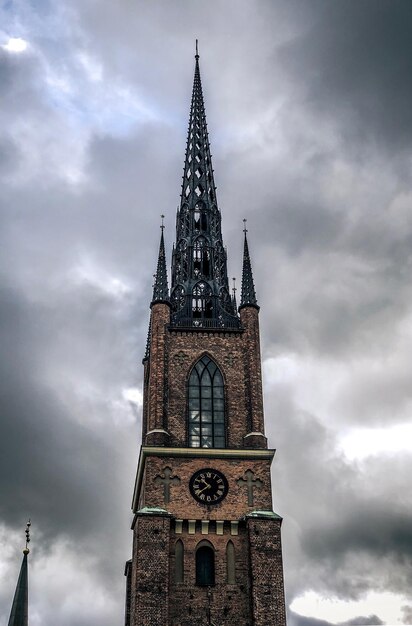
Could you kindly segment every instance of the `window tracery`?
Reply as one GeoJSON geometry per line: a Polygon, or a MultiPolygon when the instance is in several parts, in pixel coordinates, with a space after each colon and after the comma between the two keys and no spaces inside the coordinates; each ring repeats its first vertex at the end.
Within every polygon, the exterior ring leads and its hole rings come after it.
{"type": "Polygon", "coordinates": [[[196,363],[191,372],[188,383],[188,435],[190,447],[225,448],[225,423],[224,400],[224,384],[222,375],[218,367],[206,354],[196,363]]]}

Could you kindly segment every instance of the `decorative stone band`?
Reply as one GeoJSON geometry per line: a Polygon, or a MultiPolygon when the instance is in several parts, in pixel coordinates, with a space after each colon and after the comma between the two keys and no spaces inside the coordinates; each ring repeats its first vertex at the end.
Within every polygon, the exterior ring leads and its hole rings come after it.
{"type": "Polygon", "coordinates": [[[211,534],[222,535],[224,534],[224,527],[229,528],[231,535],[238,535],[239,520],[222,520],[218,521],[202,520],[188,520],[176,519],[174,522],[174,530],[176,534],[182,534],[185,532],[190,535],[198,533],[205,535],[211,534]]]}
{"type": "Polygon", "coordinates": [[[275,454],[275,449],[243,449],[224,448],[220,449],[214,448],[178,448],[158,446],[141,446],[133,496],[132,507],[133,512],[137,513],[139,499],[145,466],[146,457],[190,458],[248,460],[269,460],[271,463],[275,454]]]}
{"type": "Polygon", "coordinates": [[[132,528],[134,527],[137,517],[146,516],[160,516],[172,518],[172,522],[175,534],[184,534],[186,531],[190,536],[198,533],[205,535],[212,534],[223,535],[225,527],[230,530],[230,534],[236,536],[239,531],[239,522],[244,522],[250,519],[261,519],[278,520],[282,521],[282,517],[276,513],[270,510],[255,510],[251,511],[238,520],[218,520],[174,519],[172,515],[166,510],[160,507],[144,507],[137,511],[134,517],[132,528]]]}

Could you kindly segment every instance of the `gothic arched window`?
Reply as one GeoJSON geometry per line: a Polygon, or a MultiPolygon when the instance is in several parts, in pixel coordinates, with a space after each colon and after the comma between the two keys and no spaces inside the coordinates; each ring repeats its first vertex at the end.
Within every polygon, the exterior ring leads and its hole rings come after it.
{"type": "Polygon", "coordinates": [[[226,548],[226,554],[227,576],[227,580],[228,584],[235,584],[236,580],[235,569],[235,550],[232,541],[229,541],[226,548]]]}
{"type": "Polygon", "coordinates": [[[202,542],[196,551],[196,585],[203,586],[211,586],[215,584],[215,556],[213,548],[210,544],[202,542]]]}
{"type": "Polygon", "coordinates": [[[175,583],[184,583],[184,549],[183,542],[179,539],[175,545],[175,583]]]}
{"type": "Polygon", "coordinates": [[[224,388],[223,377],[218,367],[206,354],[196,363],[191,372],[188,383],[188,438],[190,447],[219,448],[225,448],[224,388]]]}

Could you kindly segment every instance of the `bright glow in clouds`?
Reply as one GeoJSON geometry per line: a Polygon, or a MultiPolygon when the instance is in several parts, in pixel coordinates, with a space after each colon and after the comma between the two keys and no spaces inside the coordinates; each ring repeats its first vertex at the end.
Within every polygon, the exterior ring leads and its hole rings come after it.
{"type": "Polygon", "coordinates": [[[410,604],[411,600],[403,596],[388,592],[379,593],[371,592],[361,599],[356,601],[346,601],[335,598],[326,598],[312,591],[310,591],[295,599],[290,606],[291,610],[303,616],[309,617],[313,617],[319,620],[324,620],[334,623],[344,622],[361,616],[366,617],[373,615],[378,616],[385,624],[402,624],[402,616],[401,607],[410,604]]]}
{"type": "Polygon", "coordinates": [[[26,50],[28,46],[28,42],[21,38],[15,38],[11,37],[7,42],[7,43],[2,45],[1,47],[5,50],[9,52],[19,53],[24,51],[26,50]]]}
{"type": "Polygon", "coordinates": [[[388,428],[361,428],[353,429],[341,439],[340,446],[345,455],[349,460],[353,460],[357,459],[361,460],[369,456],[380,454],[390,454],[400,452],[408,452],[412,453],[412,424],[399,424],[388,428]]]}
{"type": "Polygon", "coordinates": [[[86,284],[93,286],[115,300],[119,300],[130,294],[131,289],[127,284],[117,277],[111,275],[102,268],[102,266],[88,258],[84,258],[71,272],[71,277],[74,283],[79,285],[86,284]]]}
{"type": "Polygon", "coordinates": [[[140,389],[136,388],[129,388],[123,390],[122,395],[125,400],[134,404],[138,407],[140,408],[143,404],[143,397],[142,392],[140,389]]]}

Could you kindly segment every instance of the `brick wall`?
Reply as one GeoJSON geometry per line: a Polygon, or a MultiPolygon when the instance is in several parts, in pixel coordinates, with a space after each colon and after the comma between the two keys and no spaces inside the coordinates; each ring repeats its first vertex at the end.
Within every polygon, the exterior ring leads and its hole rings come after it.
{"type": "Polygon", "coordinates": [[[247,523],[249,539],[253,609],[253,626],[286,626],[286,620],[281,543],[281,536],[280,532],[281,520],[249,519],[247,523]]]}
{"type": "Polygon", "coordinates": [[[210,331],[169,329],[170,313],[168,305],[159,303],[152,307],[151,340],[148,381],[145,391],[146,400],[143,424],[143,441],[152,445],[169,445],[181,447],[187,446],[187,382],[191,368],[202,355],[206,353],[216,362],[223,374],[225,385],[225,406],[227,430],[227,447],[235,448],[250,447],[267,447],[266,438],[254,436],[248,446],[243,438],[250,432],[264,432],[262,387],[260,357],[258,311],[252,307],[246,307],[240,312],[245,331],[210,331]],[[169,438],[159,434],[161,429],[167,431],[169,438]]]}
{"type": "Polygon", "coordinates": [[[249,562],[248,537],[245,525],[239,527],[239,534],[235,536],[231,535],[229,525],[225,525],[223,535],[218,535],[213,531],[207,535],[202,535],[198,525],[195,534],[189,535],[185,524],[181,535],[172,532],[170,546],[170,592],[173,600],[170,604],[170,626],[198,626],[208,624],[208,611],[210,610],[211,622],[223,626],[251,626],[251,607],[249,589],[249,562]],[[200,542],[205,540],[211,543],[215,553],[215,585],[211,587],[209,593],[207,588],[196,586],[195,558],[196,548],[200,542]],[[174,550],[175,544],[178,539],[182,540],[184,545],[184,583],[175,583],[174,576],[174,550]],[[226,555],[227,545],[229,541],[233,542],[235,554],[235,584],[227,585],[227,564],[226,555]]]}
{"type": "Polygon", "coordinates": [[[162,626],[168,624],[169,600],[169,555],[170,533],[170,516],[137,516],[134,530],[131,605],[131,626],[162,626]]]}

